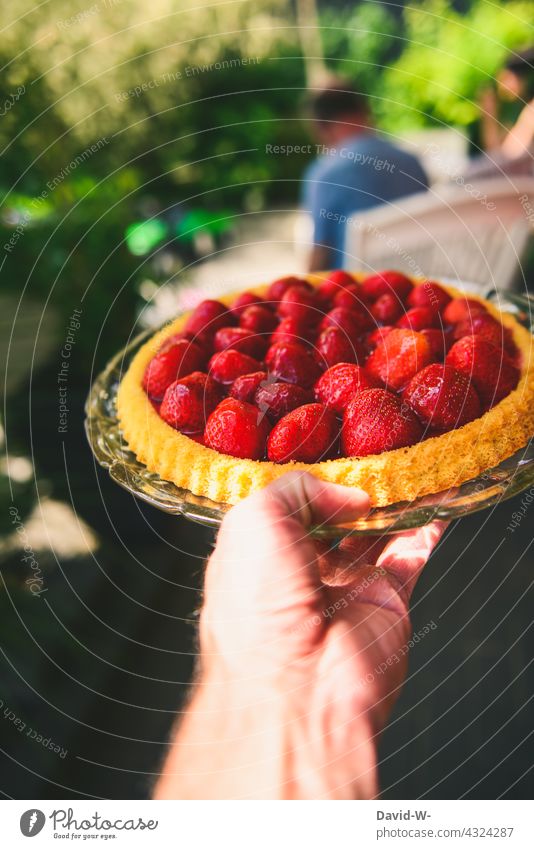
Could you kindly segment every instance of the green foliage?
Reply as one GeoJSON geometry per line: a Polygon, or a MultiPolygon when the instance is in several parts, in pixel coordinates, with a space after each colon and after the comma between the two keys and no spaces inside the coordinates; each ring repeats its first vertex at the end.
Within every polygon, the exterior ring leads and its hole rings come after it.
{"type": "MultiPolygon", "coordinates": [[[[88,6],[86,0],[58,0],[43,4],[19,0],[15,16],[2,33],[0,61],[5,68],[4,89],[14,97],[0,120],[0,183],[6,196],[0,221],[4,245],[22,221],[22,235],[3,259],[0,286],[18,291],[27,284],[29,294],[50,302],[63,318],[84,300],[84,330],[79,349],[85,344],[87,359],[93,354],[92,328],[97,333],[110,309],[123,329],[135,314],[137,283],[147,271],[142,260],[134,258],[124,245],[124,231],[140,218],[139,206],[148,196],[160,209],[181,202],[215,215],[221,210],[249,210],[295,202],[306,157],[269,156],[265,146],[299,144],[307,140],[301,105],[306,76],[293,12],[284,0],[249,0],[214,5],[210,0],[150,0],[100,0],[88,6]]],[[[329,68],[354,79],[372,98],[379,126],[391,131],[441,122],[466,125],[476,117],[475,93],[494,76],[508,49],[532,40],[532,0],[512,0],[508,3],[475,0],[462,15],[447,0],[427,0],[402,7],[363,1],[344,11],[321,7],[322,38],[329,68]]],[[[104,350],[111,352],[117,340],[107,335],[104,350]]]]}
{"type": "Polygon", "coordinates": [[[523,47],[534,40],[533,18],[534,4],[529,0],[513,0],[499,3],[476,0],[464,16],[456,12],[446,0],[427,0],[406,7],[404,15],[407,41],[401,56],[385,71],[380,80],[381,98],[375,106],[382,126],[395,132],[400,129],[442,123],[466,126],[478,117],[476,97],[480,89],[490,83],[510,49],[523,47]]]}
{"type": "Polygon", "coordinates": [[[336,73],[354,80],[359,90],[366,92],[371,96],[379,95],[381,74],[384,65],[402,51],[403,43],[398,34],[401,22],[388,6],[377,3],[364,2],[349,10],[326,9],[321,15],[322,30],[325,56],[329,65],[336,73]]]}

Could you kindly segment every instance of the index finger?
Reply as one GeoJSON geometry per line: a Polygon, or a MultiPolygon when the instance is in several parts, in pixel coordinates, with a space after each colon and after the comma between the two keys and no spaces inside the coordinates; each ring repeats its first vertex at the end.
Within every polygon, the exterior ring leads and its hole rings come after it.
{"type": "Polygon", "coordinates": [[[377,560],[377,564],[398,582],[402,595],[409,601],[418,578],[433,550],[441,538],[449,523],[442,521],[435,521],[422,527],[397,534],[388,542],[377,560]]]}

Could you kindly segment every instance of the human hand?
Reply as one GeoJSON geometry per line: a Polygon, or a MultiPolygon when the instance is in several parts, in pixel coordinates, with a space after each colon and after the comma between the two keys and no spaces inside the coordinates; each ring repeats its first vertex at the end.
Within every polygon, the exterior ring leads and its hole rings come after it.
{"type": "MultiPolygon", "coordinates": [[[[233,508],[223,522],[206,572],[205,597],[200,626],[201,668],[197,696],[176,741],[200,746],[210,734],[218,740],[205,759],[218,765],[225,781],[212,783],[213,796],[273,795],[285,798],[372,798],[377,792],[375,745],[405,678],[410,627],[408,605],[415,582],[445,527],[441,522],[388,538],[347,537],[337,548],[313,540],[307,532],[311,525],[348,521],[367,513],[370,500],[363,491],[324,483],[307,473],[291,472],[233,508]],[[200,710],[205,719],[194,723],[193,713],[200,710]]],[[[169,774],[159,787],[162,796],[173,793],[169,774]]],[[[169,766],[181,762],[176,753],[169,766]]]]}

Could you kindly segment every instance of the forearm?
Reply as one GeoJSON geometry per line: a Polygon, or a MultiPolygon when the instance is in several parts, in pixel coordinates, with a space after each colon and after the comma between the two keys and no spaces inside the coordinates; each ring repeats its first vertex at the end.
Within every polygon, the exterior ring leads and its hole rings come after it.
{"type": "Polygon", "coordinates": [[[340,748],[332,745],[323,723],[313,712],[313,695],[287,696],[278,689],[251,684],[237,685],[211,674],[196,684],[191,701],[173,738],[172,745],[154,794],[154,798],[209,799],[263,799],[368,798],[376,794],[375,752],[371,731],[364,716],[359,724],[361,740],[355,739],[353,722],[342,757],[332,754],[340,748]]]}
{"type": "Polygon", "coordinates": [[[523,110],[517,122],[507,135],[502,144],[502,151],[509,158],[514,159],[527,153],[532,143],[534,136],[534,102],[530,102],[523,110]]]}
{"type": "Polygon", "coordinates": [[[484,150],[490,152],[499,148],[503,140],[506,131],[501,127],[496,117],[492,115],[485,115],[483,114],[481,118],[481,133],[482,145],[484,150]]]}
{"type": "Polygon", "coordinates": [[[284,728],[281,705],[274,699],[262,703],[260,694],[248,693],[241,697],[237,688],[226,686],[224,682],[211,677],[199,679],[195,686],[191,700],[173,737],[172,744],[154,798],[212,799],[277,798],[283,779],[284,728]]]}

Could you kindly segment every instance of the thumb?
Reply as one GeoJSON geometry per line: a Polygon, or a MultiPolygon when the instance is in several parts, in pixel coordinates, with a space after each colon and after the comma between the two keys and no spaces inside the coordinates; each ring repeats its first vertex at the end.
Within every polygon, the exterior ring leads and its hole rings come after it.
{"type": "Polygon", "coordinates": [[[309,533],[310,527],[330,523],[348,521],[366,514],[369,508],[369,497],[361,490],[321,481],[308,472],[291,471],[247,498],[231,509],[224,519],[217,540],[216,551],[219,560],[227,562],[238,559],[248,564],[246,570],[240,569],[241,580],[264,580],[269,582],[286,581],[291,573],[309,581],[316,570],[316,551],[314,542],[309,533]]]}
{"type": "Polygon", "coordinates": [[[370,505],[369,496],[361,489],[349,487],[323,481],[308,472],[292,471],[282,476],[263,490],[258,496],[263,496],[267,504],[276,504],[284,518],[297,520],[305,530],[314,525],[331,524],[350,521],[365,515],[369,511],[370,505]]]}

